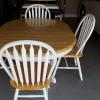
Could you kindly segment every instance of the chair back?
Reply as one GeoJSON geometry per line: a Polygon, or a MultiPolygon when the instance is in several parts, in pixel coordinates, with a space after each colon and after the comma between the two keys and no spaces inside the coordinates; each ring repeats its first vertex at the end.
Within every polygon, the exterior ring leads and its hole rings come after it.
{"type": "Polygon", "coordinates": [[[80,22],[75,34],[75,35],[77,39],[76,47],[78,47],[79,48],[77,52],[76,53],[77,56],[80,52],[82,53],[85,46],[92,33],[94,29],[95,23],[95,17],[91,14],[87,14],[82,18],[81,22],[80,22]]]}
{"type": "Polygon", "coordinates": [[[31,84],[33,87],[35,83],[36,84],[39,85],[40,83],[44,84],[44,83],[52,78],[53,71],[54,71],[57,59],[56,58],[56,53],[54,49],[52,47],[45,43],[39,41],[27,40],[18,40],[20,41],[15,41],[7,44],[2,47],[1,50],[0,62],[2,66],[9,76],[10,78],[16,82],[16,85],[27,85],[27,86],[31,84]],[[4,62],[3,57],[6,57],[8,64],[7,64],[4,62]],[[10,69],[8,69],[7,65],[9,65],[10,69]]]}
{"type": "Polygon", "coordinates": [[[51,19],[51,15],[49,10],[46,6],[39,4],[34,4],[30,6],[26,9],[25,16],[25,18],[33,18],[44,19],[48,19],[46,18],[51,19]]]}

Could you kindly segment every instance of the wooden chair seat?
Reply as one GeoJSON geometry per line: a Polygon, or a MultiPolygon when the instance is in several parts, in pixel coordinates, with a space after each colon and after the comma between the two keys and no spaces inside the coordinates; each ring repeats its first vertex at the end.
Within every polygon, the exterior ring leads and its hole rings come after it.
{"type": "Polygon", "coordinates": [[[64,56],[64,57],[71,58],[78,58],[82,57],[82,53],[81,52],[76,55],[76,54],[79,49],[79,48],[75,46],[72,51],[65,55],[64,56]]]}
{"type": "MultiPolygon", "coordinates": [[[[84,16],[80,22],[77,29],[76,30],[75,35],[77,39],[76,45],[75,46],[71,52],[63,56],[66,64],[66,67],[58,67],[58,69],[76,69],[74,70],[78,69],[79,73],[79,74],[81,81],[83,81],[83,77],[81,69],[81,66],[79,58],[82,57],[83,51],[83,50],[85,46],[93,31],[95,24],[95,18],[92,14],[88,14],[84,16]],[[73,59],[74,63],[74,66],[70,66],[69,61],[66,59],[69,58],[73,59]]],[[[59,63],[61,59],[62,58],[58,59],[58,61],[57,65],[59,65],[59,63]]]]}
{"type": "Polygon", "coordinates": [[[11,80],[10,83],[11,87],[14,88],[24,90],[40,90],[44,88],[48,88],[52,82],[52,80],[49,80],[44,83],[45,84],[40,83],[39,85],[35,84],[34,86],[30,85],[29,86],[25,85],[21,86],[23,85],[16,85],[15,81],[11,80]]]}
{"type": "Polygon", "coordinates": [[[51,82],[55,82],[53,73],[55,70],[56,64],[57,62],[56,53],[54,49],[50,46],[47,44],[43,42],[32,40],[20,40],[18,41],[14,41],[7,44],[2,47],[0,53],[1,51],[0,61],[1,65],[5,68],[4,69],[7,73],[11,80],[10,83],[11,86],[16,89],[15,93],[14,100],[17,100],[19,98],[45,98],[43,99],[48,100],[48,87],[50,87],[51,82]],[[39,95],[40,94],[28,95],[23,95],[19,93],[22,90],[42,90],[43,92],[43,94],[39,95]],[[4,54],[7,60],[7,63],[4,62],[4,56],[3,56],[4,54]],[[36,53],[37,57],[36,59],[35,55],[36,53]],[[45,56],[43,55],[44,53],[45,51],[45,56]],[[28,55],[29,53],[29,57],[28,55]],[[9,65],[9,69],[8,67],[9,65]],[[18,47],[20,48],[17,48],[18,47]]]}
{"type": "MultiPolygon", "coordinates": [[[[11,87],[16,88],[16,89],[21,89],[21,90],[40,90],[44,88],[48,88],[52,82],[52,79],[47,80],[44,82],[44,84],[42,83],[42,77],[41,77],[41,82],[38,85],[35,79],[35,83],[34,86],[32,85],[31,80],[30,80],[29,85],[26,85],[26,82],[24,82],[24,85],[23,86],[20,84],[20,81],[19,81],[19,85],[16,84],[16,82],[13,80],[10,81],[10,85],[11,85],[11,87]]],[[[31,76],[30,76],[30,63],[28,62],[27,64],[28,64],[28,73],[29,73],[29,79],[31,79],[31,76]]],[[[42,66],[41,66],[41,76],[44,76],[42,75],[43,73],[42,71],[43,71],[44,66],[43,65],[44,65],[44,62],[42,63],[42,66]]],[[[35,72],[37,72],[37,62],[35,62],[35,72]]],[[[51,65],[50,64],[48,65],[48,74],[51,68],[51,65]]],[[[21,68],[24,75],[23,64],[22,63],[20,63],[21,64],[21,68]]],[[[37,73],[35,73],[35,77],[37,77],[37,73]]],[[[17,76],[18,76],[18,74],[16,70],[17,76]]],[[[15,66],[15,69],[16,69],[16,66],[15,66]]],[[[18,77],[18,80],[19,80],[19,77],[18,77]]],[[[24,81],[25,81],[25,80],[24,81]]]]}

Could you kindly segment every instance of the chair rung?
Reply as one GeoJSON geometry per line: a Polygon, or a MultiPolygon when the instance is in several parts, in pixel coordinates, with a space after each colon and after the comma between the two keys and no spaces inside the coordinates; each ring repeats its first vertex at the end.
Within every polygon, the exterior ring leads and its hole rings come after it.
{"type": "Polygon", "coordinates": [[[78,69],[78,67],[58,67],[58,69],[78,69]]]}
{"type": "Polygon", "coordinates": [[[44,95],[18,95],[18,98],[37,98],[44,97],[44,95]]]}
{"type": "MultiPolygon", "coordinates": [[[[2,67],[0,67],[0,69],[5,69],[2,67]]],[[[10,68],[9,66],[8,68],[10,68]]]]}
{"type": "Polygon", "coordinates": [[[2,67],[0,67],[0,69],[5,69],[2,67]]]}

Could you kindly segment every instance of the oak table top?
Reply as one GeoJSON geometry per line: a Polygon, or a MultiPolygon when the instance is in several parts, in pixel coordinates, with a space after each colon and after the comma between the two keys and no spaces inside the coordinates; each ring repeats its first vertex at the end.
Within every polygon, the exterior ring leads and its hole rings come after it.
{"type": "Polygon", "coordinates": [[[50,45],[55,49],[58,54],[65,52],[67,51],[65,50],[70,50],[74,47],[76,40],[75,36],[72,31],[71,29],[66,23],[54,20],[42,19],[38,20],[34,19],[26,19],[28,20],[22,19],[16,19],[18,20],[13,20],[9,22],[8,22],[0,27],[0,46],[1,48],[4,44],[17,40],[36,40],[44,42],[50,45]]]}

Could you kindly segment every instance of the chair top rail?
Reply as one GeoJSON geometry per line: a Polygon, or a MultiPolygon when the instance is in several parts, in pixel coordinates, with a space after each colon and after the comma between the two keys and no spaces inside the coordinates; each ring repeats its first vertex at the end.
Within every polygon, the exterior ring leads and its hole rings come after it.
{"type": "Polygon", "coordinates": [[[79,33],[78,40],[77,40],[76,46],[78,46],[79,47],[79,50],[76,53],[77,56],[79,53],[83,51],[84,47],[90,37],[93,31],[95,26],[95,22],[96,22],[95,17],[92,14],[87,14],[82,18],[81,22],[79,23],[78,27],[75,33],[75,35],[77,37],[78,33],[79,33]],[[79,32],[80,32],[80,33],[79,32]]]}
{"type": "Polygon", "coordinates": [[[34,45],[37,46],[35,45],[41,46],[50,50],[53,51],[54,54],[56,54],[55,50],[50,46],[47,44],[43,42],[31,40],[17,40],[19,41],[15,41],[8,43],[1,48],[1,52],[8,48],[9,48],[15,45],[17,46],[20,45],[34,45]]]}

